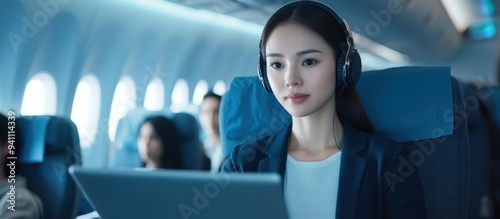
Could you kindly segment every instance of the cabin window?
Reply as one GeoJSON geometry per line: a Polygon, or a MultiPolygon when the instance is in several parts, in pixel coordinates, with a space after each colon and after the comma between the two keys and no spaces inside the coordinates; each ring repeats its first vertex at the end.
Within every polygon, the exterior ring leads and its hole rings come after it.
{"type": "Polygon", "coordinates": [[[201,105],[201,104],[203,100],[203,96],[207,93],[208,89],[208,85],[206,81],[204,80],[200,80],[197,84],[194,91],[193,96],[193,101],[192,99],[193,104],[197,105],[201,105]]]}
{"type": "Polygon", "coordinates": [[[170,105],[170,110],[175,113],[183,111],[188,105],[189,101],[189,90],[188,83],[183,79],[179,79],[176,83],[173,89],[171,98],[172,100],[171,107],[170,105]]]}
{"type": "Polygon", "coordinates": [[[97,132],[99,116],[100,104],[100,97],[101,97],[99,81],[92,75],[85,75],[80,81],[77,86],[73,102],[71,116],[71,120],[76,124],[78,131],[80,139],[80,144],[82,149],[86,149],[90,148],[95,138],[97,132]]]}
{"type": "Polygon", "coordinates": [[[165,92],[163,83],[161,79],[159,78],[153,78],[148,84],[144,99],[144,108],[148,110],[155,111],[162,110],[164,106],[164,96],[165,92]]]}
{"type": "Polygon", "coordinates": [[[226,91],[226,86],[224,82],[225,81],[219,80],[215,83],[213,90],[213,92],[217,94],[222,96],[226,91]]]}
{"type": "Polygon", "coordinates": [[[21,115],[55,115],[56,111],[56,103],[57,99],[56,92],[56,84],[53,78],[50,74],[46,72],[42,72],[35,75],[30,79],[25,88],[21,108],[21,115]]]}
{"type": "Polygon", "coordinates": [[[111,106],[111,110],[109,116],[109,131],[108,131],[111,142],[114,142],[114,139],[118,122],[121,118],[125,116],[125,114],[136,106],[136,95],[135,90],[136,92],[134,81],[128,77],[123,77],[117,85],[115,89],[111,106]]]}

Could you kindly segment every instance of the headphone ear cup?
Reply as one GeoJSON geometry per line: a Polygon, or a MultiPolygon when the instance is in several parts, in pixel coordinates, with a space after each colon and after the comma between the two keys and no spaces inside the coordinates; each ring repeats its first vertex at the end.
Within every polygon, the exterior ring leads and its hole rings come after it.
{"type": "Polygon", "coordinates": [[[360,56],[358,52],[354,49],[349,52],[345,64],[346,73],[344,78],[346,87],[351,88],[355,87],[358,82],[359,81],[362,67],[362,64],[360,56]]]}
{"type": "Polygon", "coordinates": [[[258,69],[258,75],[259,79],[266,91],[272,93],[272,90],[269,84],[267,77],[266,64],[265,60],[261,57],[260,52],[259,53],[259,65],[257,71],[258,69]]]}

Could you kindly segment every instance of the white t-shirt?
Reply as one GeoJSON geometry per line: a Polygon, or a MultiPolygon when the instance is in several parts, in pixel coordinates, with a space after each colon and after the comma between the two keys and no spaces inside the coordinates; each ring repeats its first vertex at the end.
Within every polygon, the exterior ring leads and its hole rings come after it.
{"type": "Polygon", "coordinates": [[[207,156],[211,161],[211,170],[209,170],[213,173],[217,173],[220,168],[221,165],[223,160],[222,147],[221,145],[217,145],[212,139],[207,138],[204,142],[205,153],[207,156]]]}
{"type": "Polygon", "coordinates": [[[290,219],[317,218],[335,218],[336,210],[341,160],[341,151],[322,161],[298,161],[288,154],[284,182],[284,191],[285,201],[290,219]]]}

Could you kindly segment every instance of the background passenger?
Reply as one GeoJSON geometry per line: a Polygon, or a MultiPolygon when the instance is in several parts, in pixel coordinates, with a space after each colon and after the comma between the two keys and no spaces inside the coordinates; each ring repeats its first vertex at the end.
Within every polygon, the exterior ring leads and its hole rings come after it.
{"type": "Polygon", "coordinates": [[[145,119],[141,125],[139,131],[137,143],[138,147],[139,155],[144,164],[144,168],[151,168],[155,169],[159,168],[168,169],[182,169],[179,133],[174,123],[170,120],[163,116],[152,116],[145,119]]]}
{"type": "Polygon", "coordinates": [[[223,158],[222,149],[220,140],[219,119],[219,113],[221,100],[221,96],[210,91],[204,95],[203,101],[201,105],[199,117],[200,123],[204,133],[205,133],[206,137],[204,141],[204,147],[206,155],[211,161],[211,172],[218,172],[220,168],[223,158]]]}
{"type": "Polygon", "coordinates": [[[426,218],[426,211],[422,186],[417,171],[405,177],[403,181],[398,181],[386,173],[397,174],[400,163],[398,156],[408,156],[402,144],[375,134],[354,87],[361,71],[361,63],[348,28],[341,18],[330,8],[322,3],[310,1],[297,1],[285,5],[272,15],[263,29],[260,47],[259,75],[266,90],[273,93],[277,100],[292,117],[291,123],[280,133],[238,146],[233,151],[222,171],[251,172],[276,172],[282,176],[284,184],[284,196],[290,218],[376,218],[393,219],[426,218]]]}
{"type": "MultiPolygon", "coordinates": [[[[15,178],[9,177],[10,167],[6,165],[11,162],[6,158],[9,156],[9,146],[13,143],[16,153],[20,150],[18,142],[9,142],[8,133],[10,131],[9,127],[14,127],[14,131],[18,134],[19,132],[18,127],[14,125],[15,121],[14,117],[7,118],[4,114],[0,114],[0,163],[2,166],[0,170],[0,218],[5,219],[38,219],[43,218],[43,207],[41,201],[37,195],[29,191],[26,187],[26,182],[25,178],[19,175],[15,175],[15,178]],[[15,199],[10,198],[13,192],[15,195],[15,199]],[[12,203],[16,206],[12,206],[10,199],[16,201],[12,203]],[[12,190],[11,186],[16,186],[12,190]]],[[[19,165],[16,159],[15,171],[19,173],[19,165]]],[[[17,137],[14,141],[18,140],[17,137]]]]}

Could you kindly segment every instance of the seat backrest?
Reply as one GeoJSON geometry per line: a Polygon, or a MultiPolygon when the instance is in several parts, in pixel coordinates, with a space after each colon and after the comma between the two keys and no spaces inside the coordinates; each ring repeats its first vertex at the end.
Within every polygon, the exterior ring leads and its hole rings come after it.
{"type": "Polygon", "coordinates": [[[44,208],[45,219],[73,219],[77,214],[81,197],[81,193],[68,173],[67,168],[72,165],[81,165],[81,159],[79,138],[77,129],[74,123],[68,119],[51,116],[24,116],[16,118],[17,123],[20,130],[19,137],[22,144],[19,154],[20,169],[20,174],[27,178],[27,187],[41,198],[44,208]]]}
{"type": "Polygon", "coordinates": [[[175,124],[181,136],[181,158],[184,169],[202,169],[202,165],[203,149],[199,137],[198,125],[196,119],[191,115],[187,113],[178,113],[170,114],[165,112],[149,111],[142,108],[137,108],[128,112],[124,117],[119,120],[115,137],[115,141],[111,147],[109,165],[110,168],[134,168],[143,166],[138,153],[137,140],[138,132],[141,124],[148,116],[157,115],[162,115],[172,120],[175,124]]]}
{"type": "MultiPolygon", "coordinates": [[[[463,99],[456,81],[451,75],[449,67],[401,67],[363,73],[357,87],[362,103],[378,134],[384,135],[397,141],[404,142],[412,150],[410,155],[424,155],[422,162],[417,162],[414,166],[418,167],[425,193],[428,218],[466,218],[468,206],[469,162],[467,127],[467,121],[461,117],[464,112],[463,99]]],[[[273,94],[267,93],[262,87],[257,77],[240,77],[234,79],[222,101],[220,119],[221,137],[224,154],[229,155],[233,148],[237,145],[282,131],[291,118],[276,100],[273,94]]]]}
{"type": "Polygon", "coordinates": [[[469,218],[493,218],[494,214],[493,201],[491,193],[490,170],[491,161],[490,157],[491,153],[490,148],[491,143],[490,128],[491,114],[484,101],[478,96],[479,90],[474,84],[462,82],[459,82],[464,99],[468,126],[469,141],[470,149],[470,172],[474,175],[470,179],[469,218]]]}
{"type": "Polygon", "coordinates": [[[427,218],[467,218],[468,212],[469,188],[469,149],[466,114],[463,97],[456,79],[450,75],[450,69],[446,67],[403,67],[377,71],[365,72],[358,86],[359,94],[370,118],[378,132],[390,137],[394,134],[393,139],[406,143],[411,151],[409,163],[414,167],[418,168],[425,194],[427,210],[427,218]]]}

